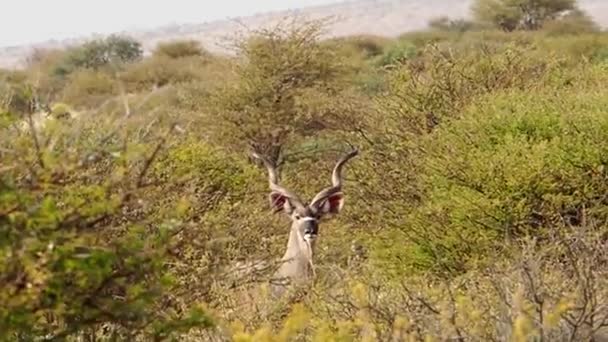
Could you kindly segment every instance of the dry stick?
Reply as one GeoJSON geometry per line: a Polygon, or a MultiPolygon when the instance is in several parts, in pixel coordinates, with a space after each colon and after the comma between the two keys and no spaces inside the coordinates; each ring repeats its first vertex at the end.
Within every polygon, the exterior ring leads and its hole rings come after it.
{"type": "Polygon", "coordinates": [[[36,149],[37,161],[40,167],[44,169],[45,167],[42,156],[42,152],[40,146],[39,140],[35,129],[33,121],[32,114],[29,110],[28,112],[28,123],[34,144],[36,149]]]}
{"type": "Polygon", "coordinates": [[[146,174],[153,162],[156,158],[161,149],[164,145],[166,141],[166,137],[162,137],[158,144],[156,146],[151,156],[144,161],[144,166],[141,171],[138,177],[137,184],[137,188],[140,188],[146,185],[143,181],[146,174]]]}
{"type": "Polygon", "coordinates": [[[534,280],[531,269],[526,261],[522,266],[522,270],[526,280],[527,280],[530,292],[532,293],[533,299],[537,306],[536,310],[539,315],[539,327],[540,340],[541,342],[545,340],[545,336],[544,325],[545,321],[544,316],[544,299],[542,295],[543,294],[539,294],[540,289],[538,289],[537,285],[534,280]]]}

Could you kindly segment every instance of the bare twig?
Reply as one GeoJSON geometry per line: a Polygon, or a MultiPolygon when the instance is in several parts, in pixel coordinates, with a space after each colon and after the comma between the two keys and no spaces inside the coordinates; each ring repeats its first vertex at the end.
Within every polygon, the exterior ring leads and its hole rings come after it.
{"type": "Polygon", "coordinates": [[[30,133],[32,137],[34,144],[36,152],[37,160],[38,165],[42,168],[43,168],[44,170],[45,166],[43,159],[43,155],[41,149],[40,143],[38,138],[33,120],[32,114],[29,110],[27,115],[28,119],[28,124],[30,129],[30,133]]]}

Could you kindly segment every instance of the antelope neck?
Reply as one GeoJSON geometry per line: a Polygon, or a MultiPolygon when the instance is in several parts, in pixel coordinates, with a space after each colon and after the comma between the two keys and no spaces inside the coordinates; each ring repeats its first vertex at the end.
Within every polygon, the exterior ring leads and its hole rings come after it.
{"type": "Polygon", "coordinates": [[[313,246],[305,241],[303,239],[298,233],[296,227],[292,227],[289,237],[287,248],[283,257],[283,262],[277,273],[282,277],[285,277],[302,280],[307,278],[314,272],[312,258],[313,260],[313,246]]]}
{"type": "Polygon", "coordinates": [[[302,249],[302,245],[304,241],[302,236],[299,235],[298,230],[294,227],[292,227],[289,237],[286,250],[283,258],[284,260],[288,259],[292,259],[296,260],[301,258],[308,259],[312,259],[312,249],[309,254],[308,252],[302,249]]]}

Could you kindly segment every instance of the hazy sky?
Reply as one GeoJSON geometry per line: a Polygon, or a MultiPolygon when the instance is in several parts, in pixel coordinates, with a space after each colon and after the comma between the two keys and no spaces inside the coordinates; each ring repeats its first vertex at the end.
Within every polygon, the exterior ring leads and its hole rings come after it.
{"type": "Polygon", "coordinates": [[[200,22],[231,17],[249,15],[266,11],[288,9],[338,2],[340,0],[222,0],[216,1],[202,0],[62,0],[3,0],[2,15],[0,19],[0,46],[27,44],[52,39],[59,39],[96,33],[104,34],[129,29],[142,29],[175,23],[200,22]]]}

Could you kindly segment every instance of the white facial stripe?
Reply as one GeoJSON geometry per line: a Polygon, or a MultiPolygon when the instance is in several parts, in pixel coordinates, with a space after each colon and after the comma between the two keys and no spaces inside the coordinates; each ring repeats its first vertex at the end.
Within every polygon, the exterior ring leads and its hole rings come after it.
{"type": "Polygon", "coordinates": [[[313,217],[304,217],[300,220],[305,221],[317,221],[317,219],[313,217]]]}

